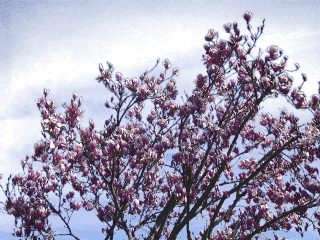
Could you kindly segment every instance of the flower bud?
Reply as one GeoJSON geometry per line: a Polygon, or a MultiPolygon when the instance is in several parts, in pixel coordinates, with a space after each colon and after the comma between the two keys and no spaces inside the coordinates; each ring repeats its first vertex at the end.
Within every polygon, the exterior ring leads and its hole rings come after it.
{"type": "Polygon", "coordinates": [[[164,79],[165,77],[165,72],[161,72],[160,74],[160,78],[164,79]]]}
{"type": "Polygon", "coordinates": [[[165,59],[163,62],[164,67],[167,69],[171,67],[171,65],[168,59],[165,59]]]}
{"type": "Polygon", "coordinates": [[[118,72],[116,74],[116,80],[118,81],[122,80],[121,79],[122,74],[118,72]]]}
{"type": "Polygon", "coordinates": [[[25,164],[26,166],[26,161],[22,160],[21,163],[21,164],[24,169],[25,164]]]}
{"type": "Polygon", "coordinates": [[[102,74],[104,70],[103,67],[103,66],[100,62],[99,66],[99,70],[101,73],[102,74]]]}
{"type": "Polygon", "coordinates": [[[47,96],[50,91],[49,89],[44,89],[44,94],[46,98],[47,96]]]}
{"type": "Polygon", "coordinates": [[[77,98],[78,94],[79,93],[74,92],[73,95],[73,100],[75,100],[77,98]]]}
{"type": "Polygon", "coordinates": [[[302,73],[303,81],[307,81],[307,79],[306,74],[302,73]]]}
{"type": "Polygon", "coordinates": [[[173,75],[178,75],[179,73],[179,69],[178,68],[174,68],[173,71],[173,75]]]}
{"type": "Polygon", "coordinates": [[[244,18],[247,22],[247,23],[251,20],[252,16],[252,13],[248,12],[246,12],[243,17],[244,17],[244,18]]]}

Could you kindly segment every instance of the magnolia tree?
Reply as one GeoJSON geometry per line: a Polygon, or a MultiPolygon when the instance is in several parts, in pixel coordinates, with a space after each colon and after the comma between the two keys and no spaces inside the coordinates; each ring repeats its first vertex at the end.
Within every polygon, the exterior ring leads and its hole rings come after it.
{"type": "Polygon", "coordinates": [[[65,213],[77,211],[82,207],[89,211],[96,210],[98,219],[106,224],[102,231],[108,239],[113,239],[115,232],[122,229],[130,240],[139,239],[164,239],[175,240],[182,230],[186,229],[188,239],[258,239],[264,231],[273,231],[275,239],[280,239],[274,232],[278,230],[288,231],[293,227],[302,235],[311,226],[320,233],[320,213],[315,211],[310,219],[307,210],[320,205],[320,184],[318,178],[318,169],[309,165],[320,157],[320,124],[319,95],[313,95],[308,104],[301,87],[307,79],[303,73],[300,87],[291,91],[293,79],[287,72],[297,71],[299,67],[291,71],[285,70],[288,57],[276,46],[267,47],[266,56],[252,56],[251,52],[264,29],[264,20],[256,34],[252,32],[250,22],[253,14],[246,12],[243,16],[246,22],[249,35],[241,35],[236,22],[224,25],[225,31],[231,35],[228,41],[218,40],[217,32],[209,30],[204,47],[206,51],[203,59],[207,69],[207,76],[198,75],[192,95],[180,105],[175,102],[178,91],[173,76],[178,74],[178,68],[173,69],[172,75],[166,78],[166,74],[171,65],[167,59],[163,63],[165,70],[158,78],[147,76],[153,69],[142,74],[139,78],[125,79],[117,72],[112,80],[113,66],[108,62],[108,70],[99,65],[100,74],[96,79],[112,92],[111,102],[106,102],[104,106],[115,111],[115,115],[106,121],[104,130],[97,132],[91,119],[89,129],[78,125],[83,113],[80,109],[82,99],[74,93],[69,106],[64,105],[65,115],[56,115],[54,101],[47,100],[48,90],[44,89],[44,97],[36,101],[42,116],[43,140],[34,145],[35,153],[21,162],[24,170],[28,166],[28,176],[17,175],[8,179],[4,210],[15,217],[15,227],[21,219],[21,224],[13,235],[33,239],[53,239],[59,235],[67,235],[79,239],[72,231],[65,213]],[[281,94],[296,109],[302,111],[308,109],[314,115],[308,124],[300,125],[294,114],[281,109],[279,118],[259,112],[263,101],[281,94]],[[55,234],[47,219],[50,214],[60,216],[69,234],[55,234]],[[207,218],[208,222],[198,234],[191,233],[190,222],[197,217],[207,218]],[[142,112],[146,100],[150,100],[154,106],[144,122],[142,112]],[[50,190],[60,198],[59,206],[55,207],[47,197],[50,190]],[[260,158],[243,159],[243,155],[251,153],[259,149],[260,158]],[[33,161],[43,162],[43,170],[33,171],[33,161]],[[8,187],[11,179],[13,188],[18,187],[20,195],[18,199],[8,187]],[[61,192],[68,182],[74,190],[65,195],[61,192]],[[166,164],[164,157],[170,151],[174,151],[170,164],[166,164]],[[74,191],[81,193],[82,202],[74,202],[74,191]],[[100,195],[106,196],[109,202],[103,206],[99,200],[100,195]],[[256,124],[266,129],[266,133],[255,131],[256,124]],[[237,163],[241,173],[235,175],[233,166],[237,163]],[[219,186],[227,185],[230,190],[221,192],[219,186]],[[228,200],[233,203],[223,210],[222,205],[228,200]],[[282,179],[286,174],[292,178],[287,183],[282,179]],[[135,216],[140,219],[135,222],[127,220],[135,216]],[[272,202],[275,206],[275,212],[269,210],[272,202]],[[246,206],[239,205],[241,200],[247,202],[246,206]],[[214,231],[223,222],[225,227],[214,231]],[[161,172],[166,166],[171,172],[161,172]],[[78,133],[81,141],[75,140],[78,133]],[[80,173],[84,180],[79,180],[80,173]]]}

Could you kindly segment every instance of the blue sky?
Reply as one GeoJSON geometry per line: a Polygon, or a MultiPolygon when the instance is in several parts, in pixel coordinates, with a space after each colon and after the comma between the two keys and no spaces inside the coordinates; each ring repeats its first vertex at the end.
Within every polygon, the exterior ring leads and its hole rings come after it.
{"type": "MultiPolygon", "coordinates": [[[[0,36],[1,40],[0,51],[0,122],[0,172],[4,176],[0,182],[4,187],[10,173],[15,175],[22,172],[21,161],[28,154],[34,154],[34,144],[42,139],[41,116],[34,100],[42,97],[44,88],[50,89],[48,99],[54,100],[59,107],[56,112],[63,113],[62,102],[69,104],[74,91],[84,98],[81,109],[85,111],[81,126],[89,127],[89,118],[92,118],[98,131],[103,129],[104,122],[110,115],[104,104],[112,96],[105,88],[94,80],[99,73],[98,68],[99,63],[111,62],[115,69],[114,73],[121,72],[125,78],[137,77],[154,66],[157,59],[169,59],[173,67],[178,67],[180,72],[176,78],[179,94],[177,101],[181,101],[180,97],[184,91],[191,93],[194,81],[199,73],[205,74],[206,70],[201,60],[205,42],[204,37],[211,28],[218,31],[221,39],[227,39],[228,35],[223,31],[223,23],[237,21],[240,29],[243,33],[248,34],[242,15],[247,11],[254,13],[251,23],[255,32],[265,18],[265,31],[256,45],[264,52],[269,45],[277,45],[284,50],[284,54],[289,56],[287,68],[293,70],[295,61],[299,63],[301,71],[289,74],[294,78],[293,88],[301,84],[301,73],[306,73],[308,78],[303,88],[309,101],[311,95],[317,92],[320,72],[319,31],[319,2],[306,0],[296,1],[256,1],[165,1],[81,1],[12,1],[2,0],[0,4],[0,36]]],[[[85,240],[96,239],[105,239],[100,228],[105,227],[93,213],[82,209],[72,215],[70,225],[78,237],[85,240]]],[[[0,213],[0,239],[19,239],[12,237],[14,217],[0,213]]],[[[263,102],[264,111],[279,117],[279,108],[287,107],[288,111],[297,113],[280,97],[263,102]]],[[[67,233],[58,217],[49,217],[52,228],[61,233],[67,233]]],[[[292,231],[278,234],[289,239],[301,239],[300,235],[292,231]]],[[[192,222],[192,228],[197,234],[206,222],[200,220],[192,222]]],[[[302,111],[297,115],[303,124],[311,117],[310,112],[302,111]]],[[[310,227],[305,239],[318,239],[310,227]]],[[[165,69],[160,64],[153,73],[156,77],[165,69]]],[[[116,234],[117,239],[126,239],[125,234],[116,234]]],[[[0,190],[0,201],[5,202],[4,193],[0,190]]],[[[42,164],[34,163],[35,170],[41,169],[42,164]]],[[[52,197],[52,202],[57,203],[59,199],[52,197]]],[[[81,199],[77,194],[76,201],[80,203],[81,199]]],[[[181,233],[181,239],[185,239],[186,235],[181,233]]],[[[73,239],[59,237],[55,239],[73,239]]],[[[170,154],[165,160],[170,161],[170,154]]]]}

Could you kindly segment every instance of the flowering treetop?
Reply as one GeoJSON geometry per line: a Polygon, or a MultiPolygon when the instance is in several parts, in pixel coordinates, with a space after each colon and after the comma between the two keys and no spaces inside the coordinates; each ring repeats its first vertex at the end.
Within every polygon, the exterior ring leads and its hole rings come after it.
{"type": "MultiPolygon", "coordinates": [[[[192,239],[190,228],[190,221],[206,212],[209,225],[205,226],[194,239],[257,239],[261,233],[272,230],[290,230],[293,226],[303,236],[302,226],[306,232],[309,224],[307,220],[316,228],[315,224],[307,216],[307,209],[319,206],[320,184],[318,178],[318,169],[309,165],[320,157],[319,136],[320,122],[319,95],[313,95],[309,103],[301,89],[307,77],[302,73],[303,82],[300,87],[291,91],[293,79],[285,68],[288,58],[278,46],[267,47],[265,58],[259,50],[258,56],[252,56],[251,52],[264,29],[264,21],[256,34],[252,33],[250,22],[252,14],[247,11],[244,15],[250,35],[241,35],[236,22],[224,25],[225,31],[231,35],[228,41],[218,40],[218,33],[211,29],[205,37],[207,42],[204,46],[206,53],[202,58],[207,69],[207,76],[197,75],[193,92],[181,106],[174,101],[178,93],[174,76],[178,75],[178,69],[174,68],[171,76],[166,78],[167,72],[171,65],[168,59],[162,62],[165,69],[158,78],[147,76],[153,69],[147,71],[138,78],[125,79],[117,72],[112,80],[113,66],[108,62],[108,70],[99,64],[100,75],[95,79],[114,95],[104,105],[115,112],[105,123],[105,129],[99,132],[94,129],[94,121],[90,119],[88,128],[82,128],[78,123],[82,118],[81,98],[76,101],[78,95],[74,93],[70,105],[65,106],[65,115],[56,115],[54,102],[46,99],[49,91],[45,89],[43,97],[36,101],[43,118],[42,124],[44,140],[35,144],[35,153],[22,161],[23,170],[27,165],[29,169],[28,176],[17,175],[12,180],[13,185],[21,188],[24,196],[14,200],[7,186],[5,210],[16,217],[16,221],[21,218],[22,226],[15,232],[16,236],[36,237],[37,232],[46,239],[57,236],[48,224],[48,216],[53,213],[59,216],[68,229],[68,235],[78,239],[70,228],[61,207],[68,201],[70,206],[65,212],[76,211],[83,207],[88,211],[97,210],[97,217],[107,225],[101,231],[111,240],[117,230],[123,230],[129,239],[176,239],[181,230],[186,226],[188,240],[192,239]],[[280,93],[298,110],[310,110],[314,116],[308,124],[300,125],[296,116],[281,109],[279,118],[263,113],[256,124],[255,119],[259,116],[261,102],[271,97],[278,97],[280,93]],[[72,201],[74,190],[64,196],[61,189],[68,183],[78,192],[83,200],[79,203],[72,201]],[[46,194],[51,191],[57,193],[61,201],[58,208],[52,205],[46,194]],[[147,100],[151,100],[154,106],[144,122],[141,113],[147,100]],[[39,170],[34,172],[30,160],[43,162],[44,177],[39,170]],[[260,158],[241,159],[244,154],[252,153],[253,150],[260,150],[260,158]],[[175,150],[170,164],[166,164],[164,157],[167,151],[175,150]],[[109,203],[103,206],[99,200],[102,194],[108,197],[109,203]],[[170,167],[172,172],[165,172],[165,176],[160,176],[160,168],[170,167]],[[266,133],[255,131],[257,123],[266,128],[266,133]],[[285,184],[282,177],[289,173],[292,179],[285,184]],[[237,175],[233,171],[235,164],[243,171],[237,175]],[[223,205],[228,198],[233,203],[223,210],[223,205]],[[138,221],[127,221],[127,216],[138,216],[138,221]],[[228,186],[231,190],[220,192],[220,186],[228,186]],[[213,231],[223,221],[225,228],[213,231]],[[244,207],[238,203],[244,199],[248,205],[244,207]],[[276,212],[270,211],[271,202],[275,205],[276,212]],[[75,128],[81,138],[77,142],[75,128]],[[85,181],[78,179],[80,173],[85,181]]],[[[315,211],[314,216],[320,224],[320,213],[315,211]]]]}

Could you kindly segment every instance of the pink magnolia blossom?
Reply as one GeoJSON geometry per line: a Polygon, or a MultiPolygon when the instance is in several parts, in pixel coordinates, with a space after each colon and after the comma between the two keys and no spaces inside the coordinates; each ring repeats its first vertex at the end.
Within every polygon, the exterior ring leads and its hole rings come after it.
{"type": "Polygon", "coordinates": [[[269,46],[266,51],[267,52],[268,52],[273,60],[275,60],[278,55],[277,52],[279,48],[278,46],[272,45],[273,46],[269,46]]]}
{"type": "Polygon", "coordinates": [[[216,32],[212,29],[211,29],[207,32],[209,33],[205,36],[205,40],[208,41],[210,41],[217,36],[218,36],[218,33],[216,32]]]}
{"type": "Polygon", "coordinates": [[[248,12],[246,12],[243,17],[244,17],[244,18],[248,23],[250,21],[252,17],[252,13],[248,12]]]}
{"type": "Polygon", "coordinates": [[[168,59],[165,59],[163,62],[164,67],[167,69],[171,67],[171,65],[168,59]]]}
{"type": "Polygon", "coordinates": [[[179,72],[179,69],[178,68],[174,68],[173,71],[173,75],[178,76],[179,72]]]}

